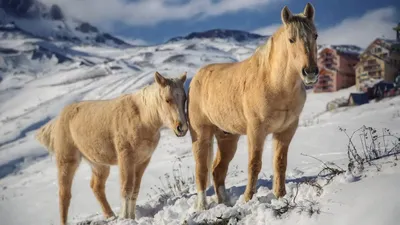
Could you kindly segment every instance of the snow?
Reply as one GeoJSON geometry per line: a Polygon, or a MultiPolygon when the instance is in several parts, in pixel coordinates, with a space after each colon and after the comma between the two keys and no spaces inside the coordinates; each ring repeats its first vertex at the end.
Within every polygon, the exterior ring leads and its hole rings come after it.
{"type": "MultiPolygon", "coordinates": [[[[323,185],[325,180],[316,176],[322,169],[321,162],[303,154],[334,163],[345,169],[348,164],[347,151],[348,137],[337,128],[342,127],[351,132],[364,125],[373,127],[380,131],[384,128],[390,129],[393,134],[399,136],[400,128],[400,96],[354,107],[343,107],[329,112],[325,111],[327,103],[334,99],[345,97],[356,90],[354,86],[334,93],[314,93],[308,90],[306,103],[300,120],[300,125],[290,147],[288,162],[285,200],[292,201],[295,195],[296,206],[279,217],[276,210],[285,205],[285,201],[275,199],[272,193],[272,148],[271,137],[267,137],[263,157],[263,166],[259,178],[255,198],[247,203],[243,203],[243,194],[247,180],[247,141],[245,136],[240,139],[237,152],[230,165],[226,183],[232,206],[219,205],[214,202],[212,186],[206,191],[210,209],[202,212],[194,212],[193,207],[196,197],[193,181],[194,161],[191,152],[190,133],[180,139],[167,129],[162,131],[160,142],[143,177],[138,203],[136,220],[115,220],[103,221],[100,208],[90,188],[91,169],[86,162],[82,162],[74,178],[69,216],[69,222],[95,221],[121,225],[184,224],[197,224],[207,220],[230,219],[233,224],[305,224],[348,225],[357,223],[365,225],[385,224],[390,225],[398,224],[400,200],[397,189],[400,185],[400,168],[393,156],[376,160],[373,165],[364,165],[365,169],[357,173],[346,172],[337,176],[321,190],[302,182],[309,178],[323,185]],[[165,184],[165,173],[171,175],[180,164],[181,179],[189,183],[185,194],[165,199],[159,195],[165,184]]],[[[166,44],[120,49],[111,46],[77,45],[61,42],[50,42],[52,51],[70,57],[72,61],[59,63],[53,58],[31,59],[32,47],[42,45],[44,40],[21,36],[15,39],[0,40],[1,44],[18,51],[23,60],[6,56],[7,69],[4,73],[0,88],[0,211],[1,223],[9,225],[20,224],[59,224],[57,172],[54,159],[33,137],[34,131],[59,113],[63,106],[76,101],[98,99],[109,99],[125,93],[131,93],[152,82],[156,71],[171,77],[179,76],[184,71],[188,72],[187,88],[191,78],[201,66],[216,62],[235,62],[250,56],[259,43],[241,43],[218,39],[184,40],[166,44]],[[21,68],[15,65],[25,65],[21,68]]],[[[112,167],[106,186],[107,197],[115,213],[119,213],[119,172],[117,167],[112,167]]],[[[359,139],[356,144],[360,146],[359,139]]]]}

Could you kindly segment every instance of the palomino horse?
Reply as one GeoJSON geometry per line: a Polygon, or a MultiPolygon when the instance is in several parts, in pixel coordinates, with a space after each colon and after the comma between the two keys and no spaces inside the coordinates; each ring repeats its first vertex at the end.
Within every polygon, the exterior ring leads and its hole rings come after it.
{"type": "Polygon", "coordinates": [[[273,166],[274,170],[273,191],[276,197],[281,197],[286,194],[285,185],[285,175],[287,164],[288,147],[297,129],[300,114],[306,100],[306,93],[304,84],[314,84],[318,80],[317,53],[317,33],[314,23],[314,7],[308,3],[305,8],[303,13],[293,15],[285,5],[281,12],[281,17],[283,24],[268,40],[264,45],[259,47],[252,56],[242,62],[212,64],[201,68],[191,81],[188,99],[188,108],[189,128],[192,139],[192,148],[196,164],[197,210],[207,209],[205,191],[210,179],[211,165],[215,192],[219,203],[227,203],[227,196],[225,192],[225,180],[229,164],[236,152],[239,135],[247,135],[249,156],[248,163],[248,174],[249,178],[244,195],[245,202],[251,199],[256,190],[256,182],[262,166],[262,156],[264,143],[268,134],[273,134],[274,153],[273,166]],[[218,149],[215,161],[212,166],[212,138],[216,136],[218,149]]]}
{"type": "Polygon", "coordinates": [[[71,195],[71,186],[74,175],[82,157],[90,163],[92,170],[92,176],[90,184],[95,196],[100,204],[105,218],[115,216],[105,196],[105,184],[109,175],[110,165],[119,165],[121,188],[121,208],[120,217],[135,219],[136,200],[139,192],[142,176],[160,139],[160,130],[164,125],[173,130],[178,138],[186,135],[188,128],[185,112],[186,95],[183,86],[186,79],[186,73],[179,78],[171,79],[165,78],[156,71],[155,76],[156,82],[133,94],[126,94],[111,100],[84,101],[68,105],[62,111],[59,116],[40,129],[36,134],[36,138],[51,152],[55,154],[58,171],[60,216],[62,224],[66,224],[71,195]]]}

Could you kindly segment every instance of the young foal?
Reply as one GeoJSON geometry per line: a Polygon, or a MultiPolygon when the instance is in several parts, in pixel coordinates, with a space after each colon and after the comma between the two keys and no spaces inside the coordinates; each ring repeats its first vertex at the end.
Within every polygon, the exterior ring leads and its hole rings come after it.
{"type": "Polygon", "coordinates": [[[246,201],[250,200],[255,192],[257,178],[262,166],[262,157],[264,142],[268,134],[273,134],[274,150],[274,158],[273,162],[274,172],[273,191],[278,198],[286,195],[285,184],[285,176],[287,161],[288,147],[297,129],[299,116],[302,111],[306,98],[305,88],[303,83],[312,84],[318,80],[316,32],[314,24],[314,7],[308,3],[302,14],[293,15],[285,5],[281,12],[281,17],[283,24],[252,56],[242,62],[213,64],[204,67],[194,76],[189,88],[188,107],[189,127],[193,145],[192,149],[196,163],[196,178],[198,197],[196,209],[206,209],[205,191],[211,168],[212,158],[212,138],[216,136],[218,148],[216,158],[212,166],[212,172],[215,192],[219,203],[226,203],[227,197],[225,193],[225,180],[229,164],[235,154],[238,140],[240,135],[247,135],[249,156],[248,163],[248,181],[244,195],[246,201]]]}
{"type": "Polygon", "coordinates": [[[111,100],[85,101],[68,105],[62,111],[59,116],[40,129],[36,134],[36,138],[51,152],[55,153],[58,170],[60,216],[62,224],[66,224],[69,204],[71,197],[71,188],[73,177],[82,157],[88,161],[92,168],[92,177],[90,185],[101,206],[105,217],[108,218],[114,215],[105,195],[105,184],[109,174],[110,165],[118,165],[120,169],[121,195],[122,199],[120,218],[135,218],[136,201],[139,191],[142,176],[158,143],[160,136],[160,128],[166,126],[173,130],[178,137],[183,137],[187,133],[188,127],[184,109],[186,96],[183,85],[186,79],[186,73],[178,79],[166,79],[156,71],[155,76],[155,83],[142,89],[136,93],[124,95],[111,100]]]}

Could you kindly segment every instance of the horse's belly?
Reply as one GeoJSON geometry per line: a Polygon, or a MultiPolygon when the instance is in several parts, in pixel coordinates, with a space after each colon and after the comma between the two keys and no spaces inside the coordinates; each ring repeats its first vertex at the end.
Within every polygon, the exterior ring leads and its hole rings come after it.
{"type": "Polygon", "coordinates": [[[117,162],[117,157],[113,141],[110,137],[107,132],[98,130],[98,131],[91,130],[87,130],[84,126],[79,126],[72,130],[71,135],[74,143],[83,156],[85,158],[91,162],[95,163],[104,164],[115,165],[117,162]]]}
{"type": "Polygon", "coordinates": [[[80,147],[78,142],[78,146],[79,150],[87,160],[94,163],[112,165],[116,165],[117,163],[117,155],[114,146],[110,143],[97,139],[97,140],[90,141],[92,142],[85,144],[81,144],[80,147]]]}
{"type": "Polygon", "coordinates": [[[246,123],[244,119],[243,114],[236,110],[231,110],[223,109],[217,110],[213,109],[208,111],[207,115],[210,121],[216,126],[223,131],[234,134],[245,134],[246,132],[246,123]]]}

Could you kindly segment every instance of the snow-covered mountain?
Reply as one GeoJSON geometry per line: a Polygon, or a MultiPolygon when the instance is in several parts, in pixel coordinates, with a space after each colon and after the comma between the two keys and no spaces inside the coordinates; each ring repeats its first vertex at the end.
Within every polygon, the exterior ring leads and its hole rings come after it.
{"type": "Polygon", "coordinates": [[[261,35],[238,30],[220,29],[211,29],[213,30],[209,30],[200,32],[193,32],[185,36],[181,37],[175,37],[166,42],[174,42],[183,40],[202,39],[222,39],[231,40],[239,42],[263,41],[264,41],[269,37],[261,35]]]}
{"type": "Polygon", "coordinates": [[[68,41],[72,43],[79,44],[104,45],[111,45],[115,47],[127,47],[131,45],[107,33],[102,32],[97,28],[89,23],[65,16],[61,8],[56,4],[46,5],[37,0],[0,0],[0,24],[13,24],[15,29],[24,33],[30,35],[49,41],[68,41]]]}

